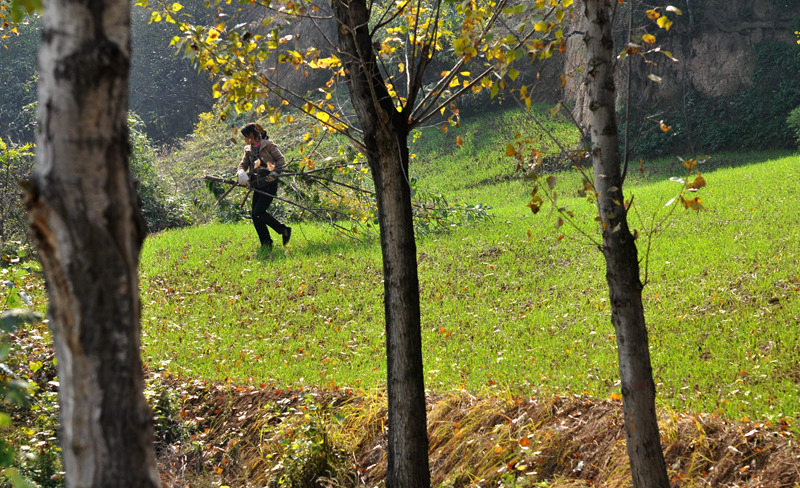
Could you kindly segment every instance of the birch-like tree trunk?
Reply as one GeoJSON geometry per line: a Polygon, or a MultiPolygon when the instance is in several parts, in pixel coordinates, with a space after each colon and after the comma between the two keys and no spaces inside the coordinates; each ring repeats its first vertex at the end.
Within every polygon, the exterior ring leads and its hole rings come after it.
{"type": "Polygon", "coordinates": [[[669,484],[661,444],[655,408],[655,390],[648,346],[648,337],[642,302],[642,289],[636,244],[627,224],[627,214],[622,189],[623,184],[615,109],[615,88],[613,76],[613,43],[610,13],[612,9],[611,0],[585,0],[585,14],[588,24],[585,40],[587,51],[587,87],[589,103],[589,120],[595,191],[598,195],[597,202],[603,228],[602,235],[603,251],[606,262],[606,276],[609,289],[613,324],[616,333],[627,446],[634,488],[668,488],[669,484]]]}
{"type": "Polygon", "coordinates": [[[379,71],[369,31],[369,11],[364,0],[332,0],[339,30],[339,46],[348,75],[348,85],[353,105],[364,132],[364,146],[375,184],[383,260],[387,358],[388,428],[388,440],[386,488],[429,488],[430,482],[420,319],[419,288],[410,188],[408,176],[409,154],[407,143],[408,123],[394,107],[379,71]]]}
{"type": "Polygon", "coordinates": [[[37,163],[26,193],[30,226],[42,260],[50,302],[49,316],[58,362],[61,431],[60,437],[68,487],[159,487],[153,446],[152,420],[143,395],[143,374],[140,353],[140,309],[137,266],[145,231],[128,165],[129,148],[127,122],[130,51],[129,2],[125,0],[45,0],[42,18],[42,37],[40,50],[39,117],[37,140],[37,163]]]}

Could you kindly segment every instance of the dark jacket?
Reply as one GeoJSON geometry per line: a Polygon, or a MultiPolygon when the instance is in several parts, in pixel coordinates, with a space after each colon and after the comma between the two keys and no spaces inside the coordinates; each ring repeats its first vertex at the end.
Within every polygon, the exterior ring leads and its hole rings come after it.
{"type": "Polygon", "coordinates": [[[251,145],[245,146],[245,152],[237,168],[246,171],[250,177],[252,186],[263,186],[264,184],[275,180],[275,175],[270,175],[271,171],[279,174],[283,171],[286,165],[284,156],[276,145],[270,139],[262,139],[258,148],[255,152],[251,145]]]}

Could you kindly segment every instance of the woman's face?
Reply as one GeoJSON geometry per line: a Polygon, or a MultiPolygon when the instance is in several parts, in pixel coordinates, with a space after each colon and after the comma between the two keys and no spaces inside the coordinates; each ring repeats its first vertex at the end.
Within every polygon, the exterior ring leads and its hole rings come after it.
{"type": "Polygon", "coordinates": [[[245,142],[250,145],[256,145],[260,142],[260,138],[257,138],[255,133],[250,133],[252,134],[245,135],[244,138],[245,142]]]}

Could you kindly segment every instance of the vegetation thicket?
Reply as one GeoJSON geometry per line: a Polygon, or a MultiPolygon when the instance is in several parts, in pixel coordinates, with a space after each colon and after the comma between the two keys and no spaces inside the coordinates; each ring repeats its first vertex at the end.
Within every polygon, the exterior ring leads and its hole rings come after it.
{"type": "Polygon", "coordinates": [[[664,134],[653,121],[642,121],[640,116],[632,118],[631,129],[638,144],[632,148],[636,155],[655,157],[695,150],[714,152],[722,151],[762,149],[788,149],[794,147],[795,134],[786,123],[786,118],[800,103],[800,86],[795,82],[794,75],[800,71],[800,55],[796,45],[772,41],[758,43],[753,47],[755,58],[749,87],[727,95],[715,97],[705,95],[694,89],[689,89],[684,97],[683,103],[664,108],[659,117],[669,122],[672,130],[664,134]]]}
{"type": "MultiPolygon", "coordinates": [[[[169,43],[172,33],[162,24],[150,24],[150,12],[134,6],[131,11],[132,19],[131,97],[130,108],[142,118],[148,138],[159,145],[172,144],[191,133],[198,114],[211,109],[213,102],[208,77],[194,69],[189,61],[175,57],[169,43]]],[[[41,34],[41,22],[39,14],[32,14],[5,29],[0,29],[2,40],[0,47],[0,137],[19,144],[33,142],[36,116],[37,51],[41,34]]],[[[213,15],[200,4],[190,3],[186,6],[201,20],[213,15]]]]}
{"type": "Polygon", "coordinates": [[[796,142],[799,148],[800,146],[800,106],[798,106],[790,113],[787,119],[787,123],[794,136],[796,142]]]}

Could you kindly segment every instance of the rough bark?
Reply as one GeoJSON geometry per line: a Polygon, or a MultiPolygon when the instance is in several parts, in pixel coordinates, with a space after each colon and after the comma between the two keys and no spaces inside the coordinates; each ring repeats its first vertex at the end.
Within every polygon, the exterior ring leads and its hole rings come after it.
{"type": "Polygon", "coordinates": [[[607,271],[606,276],[609,289],[613,324],[616,333],[627,446],[634,488],[668,488],[669,484],[660,439],[655,408],[655,390],[648,346],[648,337],[641,296],[642,291],[636,245],[628,226],[622,188],[618,134],[614,108],[615,92],[612,59],[613,44],[610,18],[611,0],[586,0],[585,13],[588,23],[585,39],[587,51],[587,81],[591,151],[598,208],[603,224],[602,239],[607,271]]]}
{"type": "Polygon", "coordinates": [[[408,124],[395,109],[379,72],[368,28],[369,12],[364,0],[332,0],[339,28],[339,46],[347,74],[351,99],[364,133],[364,146],[375,184],[383,261],[387,359],[388,425],[388,461],[386,481],[387,488],[426,488],[430,486],[423,368],[421,343],[419,289],[408,170],[409,159],[407,146],[408,124]]]}
{"type": "Polygon", "coordinates": [[[140,305],[138,293],[138,258],[145,231],[128,167],[129,148],[127,123],[130,52],[129,5],[127,0],[45,0],[40,54],[39,117],[37,140],[37,161],[27,195],[29,223],[43,263],[50,302],[49,315],[58,362],[61,431],[60,437],[68,487],[155,487],[160,485],[155,462],[151,416],[143,395],[143,374],[140,353],[140,305]]]}

